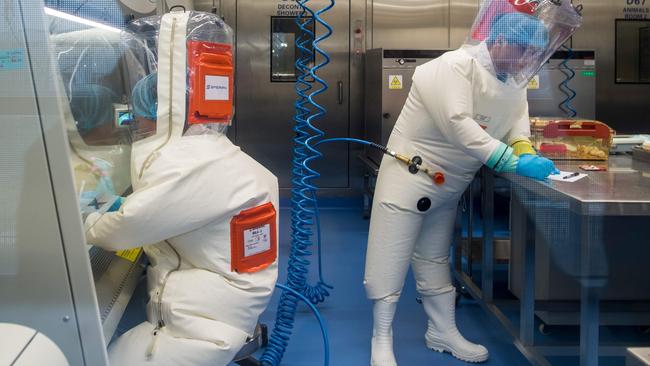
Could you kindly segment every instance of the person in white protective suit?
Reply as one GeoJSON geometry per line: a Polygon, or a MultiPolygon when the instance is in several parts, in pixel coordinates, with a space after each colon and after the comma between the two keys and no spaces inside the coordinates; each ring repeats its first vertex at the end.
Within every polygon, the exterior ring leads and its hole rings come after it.
{"type": "Polygon", "coordinates": [[[482,362],[488,360],[488,350],[483,346],[471,343],[460,334],[455,324],[455,289],[452,285],[449,264],[449,251],[459,198],[482,164],[499,172],[513,172],[536,179],[543,179],[556,171],[552,161],[536,155],[528,139],[530,135],[526,85],[553,53],[581,25],[581,17],[568,1],[550,1],[488,0],[483,3],[468,42],[460,48],[416,68],[410,93],[389,139],[388,149],[409,156],[420,156],[424,164],[444,174],[444,182],[434,182],[425,174],[412,174],[406,166],[394,159],[382,159],[372,209],[364,282],[368,297],[374,301],[371,366],[396,366],[392,343],[392,322],[408,268],[412,264],[416,285],[429,320],[425,336],[426,347],[439,352],[448,352],[459,359],[470,362],[482,362]]]}
{"type": "Polygon", "coordinates": [[[265,310],[277,279],[277,229],[278,185],[276,177],[230,142],[225,133],[232,116],[232,32],[218,16],[197,12],[172,12],[163,16],[139,19],[129,27],[135,31],[126,33],[126,53],[129,76],[139,79],[132,92],[133,133],[132,160],[132,194],[126,197],[119,210],[101,215],[94,213],[86,218],[87,242],[111,251],[143,247],[151,263],[147,270],[149,301],[147,308],[147,320],[118,338],[109,346],[109,360],[111,365],[227,365],[254,332],[260,314],[265,310]]]}

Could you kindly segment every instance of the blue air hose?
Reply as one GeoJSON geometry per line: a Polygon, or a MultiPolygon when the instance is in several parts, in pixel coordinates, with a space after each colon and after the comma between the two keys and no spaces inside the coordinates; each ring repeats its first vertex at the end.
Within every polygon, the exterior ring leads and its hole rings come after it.
{"type": "Polygon", "coordinates": [[[360,139],[352,138],[329,138],[331,139],[326,139],[318,141],[314,146],[317,146],[324,143],[337,142],[350,142],[357,143],[379,149],[383,151],[388,151],[385,147],[380,145],[373,142],[368,141],[360,139]]]}
{"type": "MultiPolygon", "coordinates": [[[[330,63],[330,56],[319,47],[319,43],[330,37],[333,31],[330,25],[322,20],[322,15],[335,5],[335,0],[330,1],[329,5],[316,12],[304,5],[310,0],[298,1],[305,11],[314,17],[306,22],[297,20],[303,34],[313,41],[313,51],[307,47],[308,43],[300,43],[302,57],[298,60],[300,75],[296,86],[297,98],[296,106],[295,131],[299,134],[294,141],[294,159],[292,199],[292,249],[297,247],[296,253],[300,259],[297,267],[307,267],[310,263],[305,257],[313,254],[307,249],[311,246],[312,228],[315,219],[317,233],[319,282],[314,286],[304,283],[299,291],[314,304],[322,303],[329,294],[329,290],[333,288],[324,281],[322,271],[320,225],[320,219],[316,194],[317,188],[312,181],[320,177],[319,173],[310,166],[311,162],[322,157],[324,155],[312,145],[313,141],[323,137],[325,132],[315,127],[314,122],[327,114],[326,109],[315,101],[316,97],[329,89],[328,83],[317,75],[318,70],[330,63]],[[312,31],[306,27],[311,21],[322,25],[325,29],[325,34],[315,39],[312,31]],[[314,52],[322,57],[323,62],[310,68],[309,64],[314,58],[314,52]],[[313,85],[321,85],[313,91],[310,77],[313,81],[313,85]]],[[[294,268],[301,271],[305,268],[294,268]]]]}
{"type": "Polygon", "coordinates": [[[279,284],[274,285],[285,292],[288,292],[297,297],[305,303],[311,309],[318,321],[320,326],[323,338],[324,352],[324,364],[327,366],[329,363],[329,357],[330,353],[329,348],[329,338],[326,326],[324,320],[314,305],[308,299],[298,292],[286,286],[279,284]]]}
{"type": "Polygon", "coordinates": [[[577,111],[572,107],[572,102],[575,98],[577,94],[575,90],[574,90],[569,86],[569,82],[575,77],[576,73],[569,65],[568,62],[573,58],[574,54],[572,48],[566,46],[562,46],[567,50],[567,55],[559,67],[560,71],[565,75],[565,79],[563,81],[560,85],[559,88],[566,97],[559,105],[559,108],[569,117],[574,119],[577,115],[577,111]]]}
{"type": "MultiPolygon", "coordinates": [[[[297,96],[295,104],[295,133],[292,164],[291,217],[291,246],[288,267],[287,286],[283,290],[276,314],[276,322],[267,347],[260,360],[263,365],[278,366],[288,345],[293,328],[299,299],[306,299],[319,320],[320,316],[314,305],[324,301],[332,287],[325,282],[322,275],[320,224],[316,196],[317,186],[312,182],[321,175],[310,166],[313,161],[322,157],[322,153],[315,148],[314,142],[324,136],[324,132],[314,126],[315,121],[327,115],[326,109],[315,101],[316,97],[329,89],[327,82],[317,75],[318,71],[330,62],[330,57],[319,47],[319,43],[328,38],[332,33],[332,27],[323,20],[322,15],[335,5],[335,0],[330,0],[330,4],[315,12],[306,5],[309,0],[296,0],[303,10],[296,18],[296,23],[301,31],[295,42],[301,56],[295,64],[298,72],[295,88],[297,96]],[[307,283],[310,262],[307,258],[312,255],[311,250],[314,223],[317,229],[319,264],[319,282],[314,286],[307,283]],[[315,39],[314,31],[310,29],[311,24],[315,30],[318,24],[326,30],[323,35],[315,39]],[[310,66],[311,61],[315,59],[318,54],[322,60],[318,65],[310,66]]],[[[321,321],[326,350],[325,365],[329,364],[329,352],[327,334],[321,321]]]]}

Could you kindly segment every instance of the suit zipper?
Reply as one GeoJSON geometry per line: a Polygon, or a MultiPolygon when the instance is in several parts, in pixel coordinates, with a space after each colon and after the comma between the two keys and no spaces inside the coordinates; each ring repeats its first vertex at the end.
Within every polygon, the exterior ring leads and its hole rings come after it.
{"type": "Polygon", "coordinates": [[[174,252],[177,258],[177,266],[166,274],[160,289],[157,300],[157,306],[158,314],[157,325],[153,331],[153,339],[147,350],[146,356],[149,360],[153,355],[157,341],[157,337],[161,329],[165,327],[162,308],[162,301],[167,282],[171,274],[179,270],[181,266],[181,259],[180,255],[177,250],[173,247],[169,241],[165,240],[165,242],[174,252]]]}

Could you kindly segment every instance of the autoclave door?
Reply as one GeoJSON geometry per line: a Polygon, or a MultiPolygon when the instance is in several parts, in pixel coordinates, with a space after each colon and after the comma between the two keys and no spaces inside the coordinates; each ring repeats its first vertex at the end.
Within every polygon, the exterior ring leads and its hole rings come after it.
{"type": "MultiPolygon", "coordinates": [[[[236,143],[247,153],[270,170],[278,177],[281,188],[289,188],[291,183],[291,164],[294,133],[295,71],[295,63],[298,52],[293,44],[299,31],[294,22],[300,8],[295,1],[280,0],[276,1],[238,0],[236,12],[237,58],[237,86],[235,136],[236,143]]],[[[334,34],[320,45],[331,56],[331,63],[318,73],[329,85],[329,90],[316,99],[327,109],[327,116],[317,121],[317,126],[326,133],[327,137],[346,137],[349,132],[348,94],[349,82],[349,1],[337,1],[335,7],[325,14],[324,20],[334,28],[334,34]]],[[[316,183],[322,188],[346,188],[349,184],[349,150],[346,143],[322,145],[323,160],[314,165],[323,176],[316,183]]],[[[330,1],[316,0],[308,2],[311,8],[320,9],[328,5],[330,1]]],[[[319,37],[327,30],[321,25],[316,23],[316,33],[319,37]]],[[[317,57],[316,64],[322,60],[317,57]]]]}

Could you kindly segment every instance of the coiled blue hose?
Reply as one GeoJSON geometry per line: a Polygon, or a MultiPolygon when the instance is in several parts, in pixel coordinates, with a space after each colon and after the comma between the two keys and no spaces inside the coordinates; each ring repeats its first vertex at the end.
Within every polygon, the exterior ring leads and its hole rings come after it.
{"type": "Polygon", "coordinates": [[[573,58],[574,54],[572,48],[566,46],[562,46],[567,50],[567,55],[559,67],[560,71],[565,75],[565,80],[560,84],[559,88],[566,97],[559,105],[559,107],[568,117],[573,118],[577,116],[577,111],[572,107],[572,102],[575,98],[577,94],[569,85],[570,81],[575,77],[576,73],[569,65],[568,62],[573,58]]]}
{"type": "Polygon", "coordinates": [[[301,300],[311,309],[318,321],[320,326],[324,342],[324,364],[327,365],[329,364],[329,339],[327,329],[324,320],[314,305],[305,297],[301,294],[294,290],[290,288],[280,284],[276,284],[276,287],[297,297],[301,300]]]}
{"type": "Polygon", "coordinates": [[[325,81],[317,75],[317,71],[330,63],[330,57],[317,45],[332,34],[332,28],[322,20],[322,14],[332,8],[336,2],[331,1],[330,5],[316,12],[306,6],[308,0],[297,1],[311,17],[307,18],[298,17],[296,21],[301,30],[300,42],[296,42],[302,56],[296,63],[299,73],[296,89],[297,98],[296,103],[295,131],[293,168],[292,191],[291,201],[292,205],[291,227],[292,231],[291,243],[292,251],[297,256],[291,257],[289,265],[291,270],[291,259],[295,260],[294,269],[307,272],[306,268],[311,264],[306,258],[312,254],[308,249],[311,245],[312,229],[315,219],[318,243],[318,264],[319,282],[313,287],[305,281],[298,290],[315,305],[324,301],[329,294],[328,290],[333,288],[323,280],[321,253],[320,218],[316,196],[317,187],[311,181],[320,177],[319,173],[309,166],[312,161],[320,158],[324,155],[312,145],[314,140],[321,138],[326,134],[314,126],[314,121],[326,115],[328,111],[315,101],[315,97],[327,91],[329,87],[325,81]],[[314,33],[308,26],[313,22],[323,25],[326,30],[324,34],[316,39],[314,33]],[[323,60],[320,64],[310,67],[311,62],[314,58],[314,52],[322,56],[323,60]],[[313,51],[309,46],[312,40],[313,51]]]}
{"type": "MultiPolygon", "coordinates": [[[[327,83],[318,75],[318,71],[330,62],[330,57],[319,47],[319,43],[328,38],[333,32],[333,28],[322,19],[322,15],[335,5],[335,0],[330,0],[329,5],[315,12],[307,6],[308,0],[296,0],[303,11],[296,18],[296,22],[301,31],[295,42],[301,56],[296,63],[298,74],[295,88],[297,96],[295,104],[295,133],[292,164],[291,217],[291,246],[288,267],[287,290],[282,293],[276,314],[276,322],[267,347],[260,360],[263,365],[278,366],[288,345],[294,324],[295,314],[299,300],[304,297],[320,320],[320,316],[314,305],[324,301],[332,287],[325,282],[322,275],[320,221],[316,196],[317,186],[312,182],[321,175],[310,166],[314,160],[321,158],[323,154],[316,149],[315,142],[324,136],[324,132],[315,127],[315,122],[327,114],[326,109],[315,101],[316,97],[329,89],[327,83]],[[314,223],[317,230],[319,270],[319,282],[313,286],[307,283],[310,262],[307,258],[312,255],[311,250],[314,223]],[[309,27],[313,25],[314,30],[318,24],[325,29],[324,34],[316,39],[314,32],[309,27]],[[321,62],[313,67],[309,64],[319,55],[321,62]]],[[[326,329],[323,333],[326,351],[325,365],[329,365],[329,349],[326,329]]]]}

